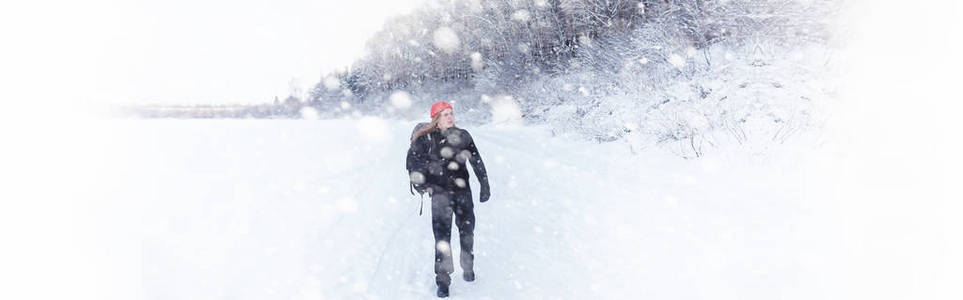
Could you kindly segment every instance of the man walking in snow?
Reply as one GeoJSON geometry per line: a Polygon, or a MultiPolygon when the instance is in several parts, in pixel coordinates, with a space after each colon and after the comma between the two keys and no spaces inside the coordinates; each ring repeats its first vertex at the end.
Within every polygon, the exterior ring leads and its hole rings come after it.
{"type": "Polygon", "coordinates": [[[486,202],[490,196],[490,190],[486,169],[473,140],[468,131],[455,126],[451,105],[445,102],[435,102],[430,109],[431,123],[419,129],[413,134],[406,161],[412,183],[419,192],[427,192],[430,196],[433,233],[435,240],[435,271],[438,297],[447,297],[449,293],[450,275],[454,270],[450,243],[453,218],[458,229],[461,252],[459,256],[464,281],[474,281],[475,275],[473,268],[473,232],[475,224],[472,197],[466,163],[470,163],[481,186],[480,195],[480,202],[486,202]]]}

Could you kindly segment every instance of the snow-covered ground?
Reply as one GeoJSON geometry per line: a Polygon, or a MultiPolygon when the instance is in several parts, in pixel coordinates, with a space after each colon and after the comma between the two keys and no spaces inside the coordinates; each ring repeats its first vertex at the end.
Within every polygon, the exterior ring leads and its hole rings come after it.
{"type": "MultiPolygon", "coordinates": [[[[831,159],[838,154],[811,146],[774,145],[762,152],[720,148],[701,158],[688,160],[654,148],[632,155],[627,144],[580,142],[538,127],[503,127],[488,125],[470,128],[490,172],[493,199],[476,205],[476,282],[463,282],[456,266],[451,299],[845,299],[894,294],[874,284],[896,284],[899,298],[925,295],[927,284],[937,285],[942,273],[925,263],[942,261],[944,252],[916,253],[941,241],[946,230],[923,231],[924,226],[944,224],[941,219],[910,218],[895,223],[881,219],[906,208],[887,201],[867,208],[865,200],[841,199],[859,179],[841,182],[850,168],[831,159]],[[873,267],[887,258],[885,269],[873,267]]],[[[419,198],[409,195],[403,161],[412,122],[363,118],[359,120],[112,120],[99,123],[108,135],[99,140],[78,140],[76,151],[91,148],[84,142],[114,145],[104,152],[86,151],[98,158],[78,165],[109,163],[94,169],[97,180],[70,172],[79,185],[97,185],[85,194],[103,197],[70,204],[84,234],[68,245],[77,260],[63,261],[74,271],[32,274],[56,280],[68,278],[79,291],[119,298],[176,299],[433,299],[432,248],[429,212],[418,216],[419,198]]]]}
{"type": "MultiPolygon", "coordinates": [[[[627,143],[586,143],[539,127],[469,126],[490,172],[493,196],[490,202],[476,204],[476,282],[463,282],[456,267],[451,299],[925,299],[953,299],[951,286],[960,276],[959,204],[954,200],[952,157],[919,157],[916,164],[907,160],[906,147],[874,152],[859,152],[801,137],[797,143],[719,146],[698,159],[683,159],[669,151],[651,148],[632,154],[627,143]]],[[[149,299],[433,299],[432,248],[429,213],[418,215],[419,198],[409,195],[403,161],[412,122],[363,118],[352,120],[107,120],[50,128],[60,139],[33,138],[41,147],[14,147],[4,164],[20,171],[5,189],[4,234],[16,242],[2,249],[8,293],[36,298],[149,299]]]]}

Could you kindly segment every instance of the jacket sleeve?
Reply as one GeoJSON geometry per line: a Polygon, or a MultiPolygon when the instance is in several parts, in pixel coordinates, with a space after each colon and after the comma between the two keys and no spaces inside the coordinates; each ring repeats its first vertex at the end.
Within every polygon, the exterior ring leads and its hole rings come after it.
{"type": "Polygon", "coordinates": [[[471,135],[466,131],[465,133],[468,138],[469,144],[467,149],[469,150],[471,155],[469,159],[470,162],[475,175],[481,185],[483,191],[487,191],[489,188],[489,182],[486,169],[483,161],[471,135]]]}

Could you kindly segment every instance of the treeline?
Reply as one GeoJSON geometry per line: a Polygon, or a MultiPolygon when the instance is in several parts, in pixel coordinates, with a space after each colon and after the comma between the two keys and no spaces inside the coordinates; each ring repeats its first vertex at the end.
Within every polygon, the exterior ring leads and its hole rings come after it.
{"type": "Polygon", "coordinates": [[[388,21],[383,30],[367,42],[367,55],[345,71],[332,74],[328,80],[319,83],[311,92],[311,98],[330,102],[335,109],[339,100],[363,103],[371,96],[394,90],[415,90],[445,82],[463,83],[473,86],[478,75],[488,72],[493,87],[510,88],[538,74],[551,74],[566,71],[573,63],[578,49],[607,31],[626,32],[645,19],[645,4],[654,7],[667,6],[659,1],[579,1],[545,0],[541,1],[457,1],[433,2],[412,14],[388,21]]]}
{"type": "Polygon", "coordinates": [[[723,0],[503,0],[499,1],[435,1],[409,15],[392,19],[367,43],[367,54],[347,69],[333,73],[309,91],[309,99],[320,104],[320,111],[333,114],[359,113],[424,119],[424,108],[438,99],[458,102],[459,122],[487,122],[493,119],[492,99],[509,98],[521,111],[522,118],[532,123],[545,123],[562,132],[576,132],[601,141],[625,140],[638,147],[677,141],[684,155],[700,155],[703,147],[727,139],[744,144],[759,136],[778,143],[819,122],[818,110],[833,94],[833,82],[827,75],[831,67],[832,22],[840,3],[832,0],[723,0]],[[390,106],[390,97],[397,90],[411,95],[411,108],[390,106]]]}
{"type": "Polygon", "coordinates": [[[283,102],[276,99],[273,104],[262,104],[242,105],[232,104],[210,105],[140,105],[118,106],[113,115],[125,117],[129,116],[143,118],[203,119],[214,119],[231,118],[246,119],[250,118],[259,119],[298,119],[305,118],[312,119],[322,117],[319,112],[322,103],[315,101],[305,102],[293,96],[286,98],[283,102]]]}
{"type": "Polygon", "coordinates": [[[634,149],[670,144],[683,156],[699,156],[708,147],[730,141],[746,145],[758,140],[780,143],[822,122],[822,109],[833,97],[832,63],[833,22],[841,3],[836,0],[626,0],[462,0],[454,1],[431,1],[412,13],[386,21],[384,28],[367,42],[365,55],[346,69],[330,73],[307,92],[306,100],[290,97],[289,101],[225,113],[256,117],[306,117],[331,118],[346,115],[372,115],[424,120],[429,104],[440,99],[456,103],[459,124],[505,120],[498,114],[518,115],[529,123],[546,124],[560,133],[574,133],[599,141],[626,141],[634,149]],[[394,98],[401,92],[403,102],[394,98]]]}
{"type": "Polygon", "coordinates": [[[625,60],[645,58],[654,63],[668,62],[671,53],[684,53],[687,47],[702,50],[723,42],[735,45],[755,43],[763,47],[799,45],[804,42],[824,42],[828,36],[825,17],[835,5],[830,1],[776,0],[772,1],[644,0],[503,0],[499,1],[434,1],[411,14],[388,21],[383,30],[367,42],[367,55],[346,70],[330,74],[329,79],[318,83],[310,93],[310,99],[330,103],[332,108],[338,108],[341,100],[362,104],[371,96],[398,89],[413,90],[440,82],[461,82],[475,87],[483,74],[490,90],[506,90],[539,77],[587,69],[614,74],[625,68],[625,60]]]}

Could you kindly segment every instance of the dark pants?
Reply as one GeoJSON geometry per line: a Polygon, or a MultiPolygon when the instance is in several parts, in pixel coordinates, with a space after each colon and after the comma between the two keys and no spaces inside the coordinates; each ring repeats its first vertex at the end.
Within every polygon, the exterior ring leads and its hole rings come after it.
{"type": "Polygon", "coordinates": [[[458,229],[461,252],[459,256],[462,270],[466,272],[473,272],[473,232],[475,221],[471,192],[467,189],[459,192],[439,191],[433,193],[431,197],[433,234],[435,239],[435,263],[434,268],[436,276],[436,283],[440,286],[448,286],[451,280],[450,275],[454,270],[450,243],[451,237],[452,215],[458,229]]]}

